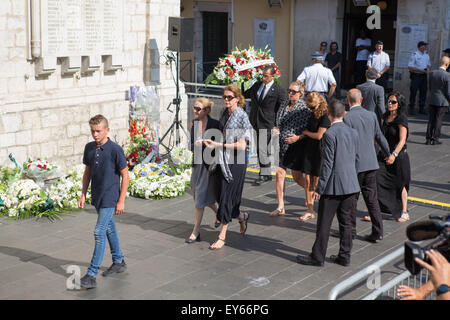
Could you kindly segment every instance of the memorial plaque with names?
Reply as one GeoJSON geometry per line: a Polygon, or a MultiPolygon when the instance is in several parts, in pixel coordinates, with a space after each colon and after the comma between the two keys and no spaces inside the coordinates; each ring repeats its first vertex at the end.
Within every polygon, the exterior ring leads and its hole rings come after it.
{"type": "Polygon", "coordinates": [[[124,26],[123,22],[124,16],[124,0],[41,0],[41,23],[42,45],[42,56],[53,56],[57,57],[76,56],[109,55],[123,52],[123,44],[124,26]]]}

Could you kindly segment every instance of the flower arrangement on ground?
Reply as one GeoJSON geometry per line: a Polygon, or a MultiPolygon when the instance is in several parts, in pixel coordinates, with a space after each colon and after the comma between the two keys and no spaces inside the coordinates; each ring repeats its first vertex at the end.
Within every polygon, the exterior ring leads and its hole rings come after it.
{"type": "Polygon", "coordinates": [[[39,158],[35,159],[30,157],[26,162],[23,163],[23,172],[25,176],[33,180],[42,186],[44,180],[51,178],[55,178],[59,173],[60,167],[57,165],[49,162],[48,160],[39,158]]]}
{"type": "Polygon", "coordinates": [[[153,198],[154,199],[173,198],[185,193],[187,188],[189,188],[191,171],[192,170],[171,165],[167,161],[163,163],[150,163],[137,165],[130,173],[129,191],[131,196],[147,199],[153,198]]]}
{"type": "Polygon", "coordinates": [[[131,169],[136,165],[142,162],[146,162],[159,161],[157,144],[156,143],[156,135],[155,131],[149,128],[148,121],[129,120],[129,134],[126,145],[125,151],[129,169],[131,169]]]}
{"type": "Polygon", "coordinates": [[[170,156],[171,160],[177,168],[183,171],[187,169],[192,167],[193,158],[193,154],[191,151],[180,145],[174,147],[170,153],[170,156]]]}
{"type": "Polygon", "coordinates": [[[275,70],[274,81],[278,82],[281,75],[281,73],[273,59],[267,46],[263,49],[255,49],[252,45],[247,49],[241,49],[237,47],[229,54],[222,58],[220,58],[218,63],[211,74],[206,78],[205,83],[208,84],[235,84],[240,87],[243,83],[245,90],[249,89],[254,82],[262,79],[262,74],[264,66],[268,64],[274,65],[275,70]]]}

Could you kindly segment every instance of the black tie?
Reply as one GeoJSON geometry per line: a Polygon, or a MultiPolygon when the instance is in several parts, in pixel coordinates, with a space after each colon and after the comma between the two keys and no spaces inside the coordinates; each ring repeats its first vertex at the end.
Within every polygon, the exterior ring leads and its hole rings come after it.
{"type": "Polygon", "coordinates": [[[264,97],[264,95],[266,88],[266,84],[264,84],[263,88],[259,97],[259,103],[261,103],[264,97]]]}

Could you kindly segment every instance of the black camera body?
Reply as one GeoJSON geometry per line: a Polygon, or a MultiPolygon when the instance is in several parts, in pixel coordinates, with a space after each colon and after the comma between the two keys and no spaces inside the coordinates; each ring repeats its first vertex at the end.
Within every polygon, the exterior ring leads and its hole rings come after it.
{"type": "Polygon", "coordinates": [[[417,275],[422,268],[422,267],[414,261],[416,257],[430,264],[429,257],[424,253],[432,248],[440,252],[446,259],[450,261],[450,214],[446,216],[440,215],[430,215],[430,220],[416,222],[408,226],[406,231],[409,241],[405,242],[404,262],[407,269],[413,275],[417,275]],[[428,240],[430,239],[436,239],[429,244],[423,247],[414,242],[428,240]]]}

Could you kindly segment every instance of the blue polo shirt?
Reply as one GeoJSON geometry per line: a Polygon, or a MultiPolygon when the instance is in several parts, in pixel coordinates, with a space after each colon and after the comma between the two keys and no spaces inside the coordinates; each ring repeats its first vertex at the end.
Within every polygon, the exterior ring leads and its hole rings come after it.
{"type": "Polygon", "coordinates": [[[108,140],[103,146],[97,146],[95,141],[88,143],[85,147],[83,158],[83,164],[90,167],[91,177],[91,191],[92,203],[98,211],[101,208],[115,208],[120,195],[120,171],[126,167],[127,167],[127,162],[122,148],[117,144],[113,142],[108,138],[108,140]]]}

